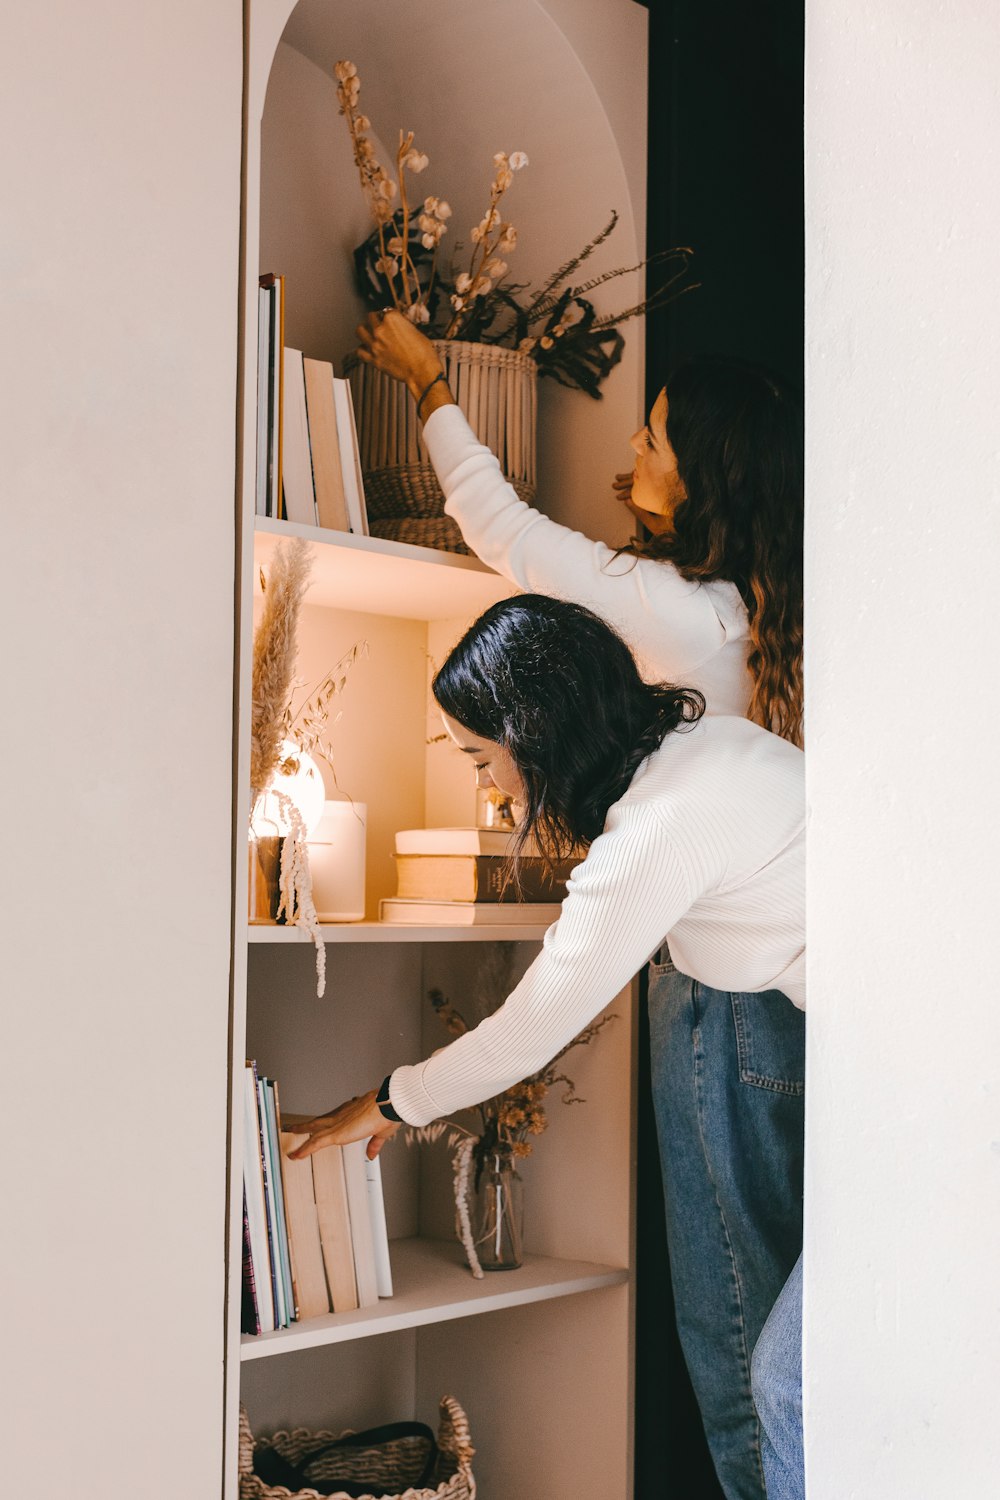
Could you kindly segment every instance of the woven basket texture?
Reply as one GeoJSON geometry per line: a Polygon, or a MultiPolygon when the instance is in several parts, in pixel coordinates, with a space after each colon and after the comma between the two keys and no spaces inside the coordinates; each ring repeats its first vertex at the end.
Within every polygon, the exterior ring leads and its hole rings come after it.
{"type": "MultiPolygon", "coordinates": [[[[475,1500],[476,1485],[470,1464],[474,1454],[465,1413],[454,1398],[446,1396],[441,1399],[438,1437],[439,1457],[435,1488],[412,1488],[414,1465],[420,1471],[426,1451],[413,1440],[404,1438],[369,1449],[344,1449],[328,1456],[326,1472],[355,1484],[370,1482],[382,1493],[389,1491],[392,1500],[475,1500]]],[[[239,1500],[349,1500],[342,1491],[323,1497],[320,1491],[308,1488],[293,1492],[282,1486],[270,1486],[253,1473],[254,1447],[272,1447],[292,1463],[301,1464],[339,1435],[324,1431],[310,1432],[304,1429],[277,1432],[268,1438],[254,1439],[245,1409],[241,1406],[239,1446],[239,1500]]],[[[315,1477],[320,1482],[324,1475],[324,1461],[318,1461],[315,1477]]]]}
{"type": "MultiPolygon", "coordinates": [[[[369,521],[441,518],[444,500],[424,444],[414,402],[405,385],[349,355],[344,367],[351,382],[357,420],[369,521]]],[[[439,340],[434,345],[443,363],[450,388],[478,438],[497,455],[505,476],[526,503],[534,500],[536,484],[537,368],[530,356],[493,345],[439,340]]],[[[449,543],[437,542],[447,550],[458,550],[449,543]]],[[[386,534],[372,525],[373,534],[386,534]]]]}
{"type": "Polygon", "coordinates": [[[449,517],[443,515],[435,517],[411,518],[391,518],[370,522],[370,531],[372,535],[434,549],[468,554],[470,550],[464,542],[458,525],[449,517]]]}

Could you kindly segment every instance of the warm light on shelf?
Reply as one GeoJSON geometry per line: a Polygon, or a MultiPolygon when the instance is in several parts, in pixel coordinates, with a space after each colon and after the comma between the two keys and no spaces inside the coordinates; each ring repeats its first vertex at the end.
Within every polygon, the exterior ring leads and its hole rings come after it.
{"type": "Polygon", "coordinates": [[[255,838],[284,837],[293,832],[287,813],[282,806],[282,798],[288,798],[300,813],[308,836],[318,825],[324,810],[325,792],[321,772],[313,759],[290,740],[285,740],[280,747],[279,763],[270,788],[259,798],[251,819],[251,833],[255,838]]]}

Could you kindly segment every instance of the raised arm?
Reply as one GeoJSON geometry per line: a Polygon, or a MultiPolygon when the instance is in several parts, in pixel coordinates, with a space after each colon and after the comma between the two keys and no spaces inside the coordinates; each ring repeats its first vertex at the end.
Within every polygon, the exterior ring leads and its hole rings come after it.
{"type": "Polygon", "coordinates": [[[669,563],[620,555],[604,544],[557,523],[522,502],[505,479],[494,454],[477,439],[444,381],[442,365],[431,342],[398,313],[374,315],[359,330],[359,356],[407,385],[419,405],[426,445],[446,499],[446,512],[456,520],[467,544],[482,560],[522,588],[586,605],[620,632],[642,659],[655,661],[662,674],[679,681],[721,649],[728,635],[709,594],[697,583],[683,579],[669,563]]]}

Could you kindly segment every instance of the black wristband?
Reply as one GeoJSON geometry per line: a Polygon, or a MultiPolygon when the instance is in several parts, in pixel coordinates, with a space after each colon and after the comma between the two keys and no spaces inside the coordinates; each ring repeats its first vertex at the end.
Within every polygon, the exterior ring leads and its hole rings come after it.
{"type": "Polygon", "coordinates": [[[405,1123],[392,1105],[390,1097],[390,1086],[391,1074],[386,1076],[376,1095],[376,1103],[383,1116],[388,1120],[395,1123],[405,1123]]]}
{"type": "Polygon", "coordinates": [[[435,384],[441,381],[446,381],[446,374],[441,370],[427,385],[422,392],[416,402],[416,412],[420,420],[420,410],[424,400],[435,384]]]}

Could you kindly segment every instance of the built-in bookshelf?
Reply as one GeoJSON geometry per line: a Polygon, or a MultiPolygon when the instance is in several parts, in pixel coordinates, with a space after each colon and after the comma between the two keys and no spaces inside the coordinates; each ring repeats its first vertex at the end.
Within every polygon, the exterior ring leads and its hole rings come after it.
{"type": "MultiPolygon", "coordinates": [[[[237,900],[233,966],[232,1073],[239,1081],[247,1056],[279,1082],[283,1109],[316,1114],[447,1042],[426,998],[435,985],[467,1008],[488,965],[506,963],[513,984],[539,951],[545,927],[517,922],[483,928],[402,926],[377,921],[379,897],[394,894],[393,830],[473,821],[475,801],[467,761],[441,741],[427,690],[431,671],[470,621],[512,587],[473,557],[268,519],[253,514],[257,272],[285,273],[288,344],[339,366],[361,311],[350,286],[349,249],[368,231],[328,73],[339,56],[359,61],[374,116],[419,129],[434,160],[446,161],[455,216],[472,215],[494,150],[522,145],[543,164],[551,146],[572,177],[571,235],[581,243],[632,193],[633,210],[610,263],[640,258],[642,149],[606,76],[607,47],[592,55],[584,41],[592,0],[553,18],[543,0],[506,0],[501,39],[494,18],[457,0],[429,0],[415,29],[411,9],[394,0],[369,9],[344,0],[251,0],[248,10],[245,291],[243,319],[237,809],[248,800],[249,669],[256,581],[283,536],[307,536],[314,564],[299,631],[300,676],[311,681],[362,638],[370,648],[351,673],[334,739],[338,785],[369,808],[366,920],[325,926],[327,994],[317,999],[313,945],[300,929],[250,924],[237,900]],[[535,76],[568,79],[559,116],[535,76]],[[440,70],[446,60],[454,101],[440,119],[440,70]],[[470,136],[457,151],[452,120],[468,116],[470,136]],[[497,92],[495,116],[483,120],[483,102],[497,92]],[[308,212],[295,210],[295,191],[309,196],[308,212]]],[[[241,1113],[231,1108],[225,1500],[237,1500],[236,1433],[241,1398],[256,1432],[297,1423],[344,1427],[413,1416],[434,1424],[440,1395],[454,1394],[470,1416],[480,1492],[564,1500],[585,1490],[630,1496],[635,1010],[629,991],[612,1006],[618,1020],[571,1070],[587,1105],[569,1110],[551,1101],[548,1130],[524,1168],[527,1259],[522,1269],[473,1279],[452,1236],[451,1167],[444,1147],[392,1144],[381,1157],[395,1295],[373,1307],[311,1319],[258,1337],[240,1337],[241,1113]]],[[[540,470],[553,512],[595,531],[585,515],[600,452],[609,475],[619,464],[606,434],[634,428],[641,380],[637,332],[604,402],[543,396],[540,470]]],[[[519,218],[523,241],[537,240],[535,275],[553,246],[550,197],[527,193],[519,218]]],[[[645,66],[645,11],[621,0],[619,64],[640,76],[645,66]]],[[[236,818],[235,890],[246,890],[246,847],[236,818]]]]}
{"type": "Polygon", "coordinates": [[[241,1359],[246,1361],[418,1327],[526,1305],[623,1284],[629,1279],[627,1269],[532,1255],[520,1269],[473,1280],[465,1270],[461,1250],[454,1241],[434,1241],[416,1238],[395,1240],[392,1245],[394,1297],[381,1300],[377,1306],[308,1320],[271,1333],[241,1338],[241,1359]]]}

